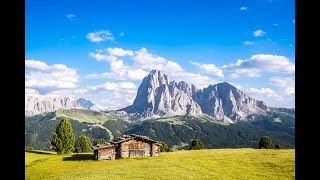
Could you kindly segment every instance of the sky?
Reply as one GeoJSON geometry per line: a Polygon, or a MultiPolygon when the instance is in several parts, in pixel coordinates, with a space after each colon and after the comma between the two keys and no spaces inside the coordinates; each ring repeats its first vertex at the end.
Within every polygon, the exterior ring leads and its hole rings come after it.
{"type": "Polygon", "coordinates": [[[111,109],[115,109],[132,104],[139,86],[143,78],[153,69],[161,70],[169,76],[169,80],[182,81],[193,84],[200,89],[221,82],[228,82],[255,99],[264,101],[268,106],[294,108],[295,102],[295,2],[291,0],[190,0],[180,1],[160,0],[148,1],[139,0],[135,1],[125,0],[120,1],[112,0],[84,0],[80,1],[64,0],[51,0],[45,1],[25,0],[25,89],[36,89],[41,95],[56,94],[72,97],[76,99],[81,97],[91,101],[95,104],[111,109]]]}

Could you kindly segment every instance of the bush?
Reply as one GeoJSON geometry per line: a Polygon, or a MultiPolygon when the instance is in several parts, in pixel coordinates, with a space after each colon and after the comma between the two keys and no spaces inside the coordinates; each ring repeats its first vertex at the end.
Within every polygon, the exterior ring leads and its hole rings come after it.
{"type": "Polygon", "coordinates": [[[86,152],[90,152],[92,151],[92,147],[91,147],[92,145],[90,140],[89,137],[85,136],[79,136],[75,145],[75,152],[78,153],[86,152]]]}
{"type": "Polygon", "coordinates": [[[73,134],[73,130],[71,124],[68,120],[67,118],[63,118],[57,127],[55,131],[52,139],[51,144],[53,146],[53,150],[54,150],[59,154],[65,154],[69,153],[73,150],[75,138],[73,134]]]}
{"type": "Polygon", "coordinates": [[[259,142],[259,149],[274,149],[274,146],[270,137],[268,136],[262,136],[259,142]]]}
{"type": "Polygon", "coordinates": [[[160,147],[160,152],[168,152],[169,149],[167,144],[165,142],[161,141],[159,142],[161,146],[160,147]]]}
{"type": "Polygon", "coordinates": [[[173,149],[171,148],[169,148],[167,152],[173,152],[173,149]]]}
{"type": "Polygon", "coordinates": [[[283,146],[279,144],[277,144],[276,146],[275,144],[275,149],[284,149],[284,146],[283,146]]]}
{"type": "Polygon", "coordinates": [[[200,139],[194,139],[191,141],[190,150],[195,150],[204,149],[204,145],[200,139]]]}

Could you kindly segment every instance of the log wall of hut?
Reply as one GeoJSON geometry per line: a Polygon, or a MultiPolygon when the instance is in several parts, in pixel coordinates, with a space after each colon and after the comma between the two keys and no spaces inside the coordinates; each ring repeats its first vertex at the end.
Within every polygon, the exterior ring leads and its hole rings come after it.
{"type": "Polygon", "coordinates": [[[108,159],[109,160],[113,160],[117,157],[115,157],[116,153],[115,151],[115,147],[107,147],[109,148],[97,149],[99,150],[94,150],[94,155],[95,159],[100,160],[108,159]]]}
{"type": "Polygon", "coordinates": [[[160,154],[160,146],[153,143],[152,146],[152,156],[159,156],[160,154]]]}
{"type": "Polygon", "coordinates": [[[130,140],[126,142],[121,143],[120,146],[119,151],[120,149],[120,157],[123,158],[129,158],[138,157],[151,156],[151,144],[152,143],[141,140],[136,140],[130,140]]]}

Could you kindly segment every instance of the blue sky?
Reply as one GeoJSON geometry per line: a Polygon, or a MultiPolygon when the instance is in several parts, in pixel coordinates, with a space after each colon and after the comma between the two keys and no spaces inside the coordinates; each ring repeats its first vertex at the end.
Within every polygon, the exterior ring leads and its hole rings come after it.
{"type": "Polygon", "coordinates": [[[135,96],[136,91],[143,77],[152,69],[162,70],[169,75],[170,80],[182,80],[194,84],[200,88],[223,81],[229,82],[256,99],[263,100],[268,106],[294,107],[295,57],[294,0],[250,0],[236,1],[232,0],[220,1],[191,0],[187,1],[114,1],[108,0],[84,1],[42,1],[26,0],[25,30],[26,88],[35,89],[42,94],[60,94],[76,98],[81,97],[87,98],[95,103],[111,108],[121,107],[131,104],[135,96]]]}

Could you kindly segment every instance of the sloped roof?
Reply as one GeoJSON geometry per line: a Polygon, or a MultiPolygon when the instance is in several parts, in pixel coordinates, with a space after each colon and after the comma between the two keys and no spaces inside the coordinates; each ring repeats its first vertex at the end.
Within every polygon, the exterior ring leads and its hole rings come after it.
{"type": "Polygon", "coordinates": [[[103,144],[97,144],[96,146],[92,146],[92,147],[94,150],[98,149],[109,148],[107,147],[112,147],[116,146],[121,143],[124,142],[134,139],[141,139],[143,140],[152,142],[156,144],[156,145],[160,145],[159,142],[152,139],[146,136],[138,135],[134,134],[130,134],[128,135],[124,135],[121,137],[117,138],[117,139],[110,142],[107,142],[103,144]]]}

